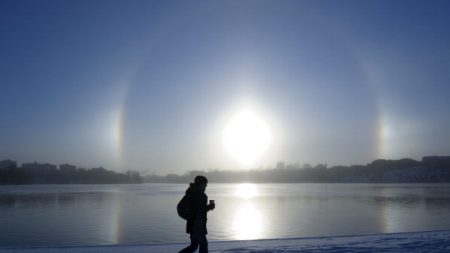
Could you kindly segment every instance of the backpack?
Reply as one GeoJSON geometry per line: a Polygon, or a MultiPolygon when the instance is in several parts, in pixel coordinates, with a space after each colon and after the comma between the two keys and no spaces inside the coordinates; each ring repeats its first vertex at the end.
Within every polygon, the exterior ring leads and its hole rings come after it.
{"type": "Polygon", "coordinates": [[[187,220],[191,215],[191,205],[189,197],[186,195],[184,195],[177,205],[177,212],[179,216],[183,219],[187,220]]]}

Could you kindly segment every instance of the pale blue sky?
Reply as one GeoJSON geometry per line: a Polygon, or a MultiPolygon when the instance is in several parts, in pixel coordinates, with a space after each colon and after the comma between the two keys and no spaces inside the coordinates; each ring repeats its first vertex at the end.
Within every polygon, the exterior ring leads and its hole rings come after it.
{"type": "Polygon", "coordinates": [[[2,93],[0,101],[0,159],[9,158],[22,162],[32,161],[73,164],[86,167],[102,166],[113,170],[132,169],[162,173],[213,168],[227,169],[244,168],[224,151],[220,136],[225,123],[236,112],[245,107],[255,111],[266,121],[272,131],[273,141],[267,152],[252,167],[270,166],[281,160],[290,163],[363,164],[377,158],[420,158],[425,155],[450,155],[450,149],[450,84],[450,22],[449,1],[257,1],[0,1],[0,82],[2,93]]]}

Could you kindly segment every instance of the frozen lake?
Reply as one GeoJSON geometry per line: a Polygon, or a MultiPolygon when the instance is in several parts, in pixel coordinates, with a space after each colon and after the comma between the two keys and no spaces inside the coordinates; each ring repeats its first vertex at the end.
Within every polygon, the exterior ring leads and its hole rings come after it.
{"type": "MultiPolygon", "coordinates": [[[[414,231],[424,231],[450,229],[450,184],[209,184],[207,190],[208,198],[216,200],[216,210],[210,213],[208,223],[210,241],[285,238],[340,235],[371,234],[414,231]]],[[[48,185],[0,186],[0,246],[47,246],[151,243],[184,242],[188,239],[184,231],[184,221],[177,216],[175,207],[188,185],[176,184],[144,184],[140,185],[48,185]]]]}

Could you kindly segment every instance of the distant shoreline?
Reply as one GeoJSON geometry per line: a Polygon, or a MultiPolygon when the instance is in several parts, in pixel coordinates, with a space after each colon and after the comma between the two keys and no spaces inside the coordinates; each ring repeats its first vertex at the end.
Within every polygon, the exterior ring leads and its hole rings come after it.
{"type": "Polygon", "coordinates": [[[142,183],[142,178],[138,172],[128,171],[125,173],[118,173],[113,171],[107,170],[102,167],[89,169],[79,168],[73,165],[67,164],[62,164],[59,167],[53,164],[43,163],[25,163],[20,167],[17,166],[17,162],[10,160],[2,160],[0,163],[0,185],[11,185],[34,184],[119,184],[142,183]]]}
{"type": "Polygon", "coordinates": [[[7,160],[0,161],[0,185],[39,184],[129,184],[152,183],[174,183],[185,184],[191,182],[195,176],[200,174],[206,176],[210,183],[450,183],[450,156],[428,156],[419,161],[407,158],[398,160],[390,160],[378,159],[366,165],[336,166],[330,167],[325,164],[318,164],[314,166],[307,164],[301,166],[297,164],[286,164],[279,162],[275,168],[259,169],[235,171],[231,170],[211,170],[205,171],[197,170],[191,171],[182,175],[170,174],[163,176],[157,175],[141,176],[139,172],[129,171],[122,173],[107,170],[102,167],[89,169],[79,168],[73,165],[63,164],[58,167],[52,164],[26,163],[19,167],[15,161],[7,160]]]}
{"type": "Polygon", "coordinates": [[[196,175],[200,174],[206,176],[211,183],[321,183],[446,183],[450,182],[450,156],[430,156],[418,161],[412,159],[388,160],[378,159],[366,165],[338,166],[329,167],[325,164],[320,164],[313,166],[306,164],[301,167],[297,164],[286,164],[279,162],[275,168],[261,169],[256,169],[245,171],[228,171],[220,170],[198,171],[191,171],[183,175],[169,174],[164,176],[154,175],[143,177],[143,182],[148,183],[186,183],[191,182],[196,175]]]}

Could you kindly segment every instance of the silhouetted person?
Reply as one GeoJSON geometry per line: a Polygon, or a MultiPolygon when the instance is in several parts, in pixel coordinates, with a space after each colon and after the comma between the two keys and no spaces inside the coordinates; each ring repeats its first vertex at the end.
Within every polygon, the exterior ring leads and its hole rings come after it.
{"type": "Polygon", "coordinates": [[[207,221],[207,212],[215,208],[215,204],[212,202],[209,204],[207,204],[208,198],[205,192],[208,182],[206,177],[202,176],[197,176],[194,181],[194,183],[190,183],[190,187],[186,190],[186,194],[189,200],[191,210],[188,217],[186,227],[186,233],[189,233],[190,235],[191,244],[187,247],[180,251],[179,253],[191,253],[196,251],[200,245],[200,253],[208,253],[208,242],[206,237],[207,231],[206,223],[207,221]]]}

